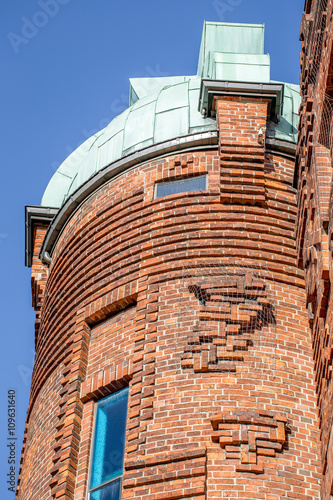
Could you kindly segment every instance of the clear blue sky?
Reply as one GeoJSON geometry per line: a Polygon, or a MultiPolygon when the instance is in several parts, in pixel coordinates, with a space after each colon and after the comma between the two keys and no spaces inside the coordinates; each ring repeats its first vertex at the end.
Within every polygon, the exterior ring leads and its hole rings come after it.
{"type": "Polygon", "coordinates": [[[72,150],[127,107],[130,77],[185,75],[196,73],[203,20],[249,23],[266,23],[266,51],[271,55],[272,79],[295,83],[299,82],[299,32],[304,0],[218,0],[170,0],[163,2],[155,0],[11,0],[0,2],[0,51],[2,71],[0,100],[1,106],[0,119],[2,150],[0,211],[1,325],[0,456],[0,496],[2,500],[12,499],[15,495],[7,491],[6,475],[9,470],[7,441],[7,390],[15,388],[17,396],[17,445],[16,466],[18,471],[33,360],[34,340],[34,313],[31,307],[30,270],[24,267],[24,204],[39,205],[44,190],[55,169],[72,150]]]}

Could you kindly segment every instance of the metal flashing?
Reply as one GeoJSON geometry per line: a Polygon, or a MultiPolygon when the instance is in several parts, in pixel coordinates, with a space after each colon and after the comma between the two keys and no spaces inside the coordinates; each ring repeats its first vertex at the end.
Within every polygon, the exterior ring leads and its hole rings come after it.
{"type": "Polygon", "coordinates": [[[270,83],[270,56],[267,54],[235,54],[216,52],[210,52],[205,62],[204,78],[208,79],[226,81],[240,81],[270,83]]]}
{"type": "Polygon", "coordinates": [[[33,234],[34,224],[39,223],[50,224],[53,219],[58,212],[57,208],[44,207],[36,206],[31,206],[27,205],[25,208],[25,266],[31,267],[32,263],[33,245],[33,234]]]}
{"type": "Polygon", "coordinates": [[[281,114],[282,110],[283,98],[284,84],[270,83],[237,82],[232,82],[216,80],[202,80],[200,93],[199,110],[203,115],[203,109],[208,118],[213,110],[213,98],[217,96],[231,95],[253,97],[265,97],[272,100],[271,113],[271,119],[277,121],[281,114]]]}

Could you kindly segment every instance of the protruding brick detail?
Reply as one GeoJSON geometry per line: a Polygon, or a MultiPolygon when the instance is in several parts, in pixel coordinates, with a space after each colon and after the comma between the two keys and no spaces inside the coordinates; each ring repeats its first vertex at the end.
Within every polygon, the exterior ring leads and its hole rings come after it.
{"type": "MultiPolygon", "coordinates": [[[[39,254],[48,226],[49,225],[39,222],[34,224],[33,251],[32,261],[31,278],[32,304],[36,312],[35,325],[35,346],[37,346],[38,341],[38,337],[41,319],[41,313],[43,304],[45,289],[49,273],[47,267],[39,260],[39,254]]],[[[16,496],[20,491],[20,487],[22,468],[24,462],[26,442],[29,422],[29,414],[26,420],[21,454],[20,465],[17,482],[16,496]]]]}
{"type": "Polygon", "coordinates": [[[33,252],[32,261],[31,283],[32,297],[32,305],[36,311],[35,328],[35,344],[37,344],[38,335],[41,318],[41,312],[46,284],[48,277],[48,268],[39,260],[39,254],[48,226],[48,225],[40,223],[34,223],[34,230],[33,252]]]}
{"type": "Polygon", "coordinates": [[[80,447],[79,449],[76,475],[75,500],[86,500],[88,492],[88,483],[87,479],[89,474],[90,463],[89,458],[91,456],[94,422],[95,409],[94,400],[91,399],[84,404],[82,421],[81,422],[80,447]]]}
{"type": "Polygon", "coordinates": [[[61,382],[63,388],[60,392],[60,410],[58,414],[58,422],[56,426],[55,435],[54,455],[52,460],[54,464],[50,471],[52,478],[49,484],[52,498],[67,500],[73,500],[74,496],[75,480],[78,461],[78,452],[80,440],[82,414],[83,412],[83,404],[80,398],[81,383],[85,377],[89,345],[90,331],[85,322],[82,322],[82,318],[78,318],[75,330],[67,349],[67,355],[64,362],[63,375],[61,382]]]}
{"type": "MultiPolygon", "coordinates": [[[[315,411],[308,323],[306,317],[303,272],[297,268],[293,231],[296,212],[295,190],[292,186],[293,161],[279,155],[265,154],[266,205],[221,203],[221,173],[220,156],[217,151],[200,150],[144,162],[110,180],[81,204],[63,229],[54,249],[42,307],[28,417],[29,422],[25,449],[26,465],[20,481],[19,500],[48,500],[50,496],[50,478],[55,498],[73,498],[86,500],[89,483],[88,470],[92,447],[94,400],[103,394],[105,370],[117,365],[122,368],[131,363],[125,463],[153,458],[160,453],[170,454],[209,447],[207,454],[207,475],[173,479],[134,487],[140,495],[134,497],[129,487],[122,491],[129,498],[160,499],[162,495],[196,499],[230,497],[231,486],[239,499],[262,497],[269,500],[273,492],[278,499],[290,495],[318,498],[315,411]],[[236,260],[251,268],[261,261],[276,282],[276,378],[261,372],[252,373],[244,362],[241,370],[226,375],[221,372],[204,373],[180,369],[180,357],[187,343],[179,342],[181,328],[187,328],[179,317],[183,268],[190,265],[230,265],[236,260]],[[211,442],[211,425],[207,416],[228,408],[245,407],[287,412],[292,434],[282,455],[267,458],[273,467],[258,478],[250,474],[251,482],[241,483],[245,474],[234,471],[234,464],[223,459],[225,450],[211,442]],[[207,173],[208,189],[202,192],[177,194],[155,199],[154,192],[156,182],[207,173]],[[306,482],[299,468],[299,458],[309,473],[306,482]],[[284,482],[277,482],[277,474],[283,475],[284,482]],[[80,391],[87,379],[86,392],[80,391]],[[260,479],[261,487],[253,482],[260,479]],[[130,303],[122,302],[132,296],[130,303]]],[[[196,312],[200,306],[194,295],[187,290],[196,312]]],[[[193,315],[191,329],[198,318],[193,315]]]]}
{"type": "Polygon", "coordinates": [[[141,500],[149,498],[149,500],[170,500],[194,498],[197,500],[206,500],[206,452],[205,448],[195,448],[188,446],[182,452],[156,453],[154,456],[126,462],[123,484],[124,489],[122,499],[128,499],[137,498],[141,500]]]}
{"type": "Polygon", "coordinates": [[[26,422],[24,431],[23,442],[21,453],[20,465],[19,472],[17,480],[16,496],[18,496],[20,492],[20,487],[22,471],[22,467],[24,463],[25,451],[26,443],[27,439],[28,427],[28,422],[26,422]]]}
{"type": "Polygon", "coordinates": [[[272,412],[260,410],[256,411],[237,410],[230,412],[225,412],[211,417],[211,421],[214,431],[212,437],[213,441],[218,443],[225,451],[225,459],[239,459],[241,463],[236,465],[236,472],[244,472],[258,474],[264,474],[264,458],[260,457],[275,457],[275,454],[282,451],[282,447],[286,440],[286,424],[287,420],[286,416],[272,412]]]}
{"type": "Polygon", "coordinates": [[[133,362],[133,377],[130,388],[129,408],[128,419],[128,431],[131,435],[131,439],[126,449],[127,456],[140,453],[140,446],[145,444],[146,440],[145,433],[147,429],[148,422],[153,419],[153,401],[155,381],[156,365],[156,326],[158,306],[158,285],[152,285],[148,286],[148,281],[146,277],[139,280],[136,324],[135,329],[136,333],[133,362]]]}
{"type": "Polygon", "coordinates": [[[193,368],[195,372],[224,371],[236,371],[236,366],[232,361],[243,361],[243,353],[247,348],[252,339],[251,332],[254,326],[259,329],[264,325],[266,317],[273,319],[271,310],[268,316],[264,314],[264,309],[270,309],[273,305],[268,298],[264,281],[254,277],[249,272],[241,276],[215,278],[208,284],[199,284],[195,282],[188,287],[200,302],[199,318],[196,322],[181,362],[182,368],[193,368]]]}
{"type": "Polygon", "coordinates": [[[265,173],[265,156],[263,148],[255,146],[242,146],[237,143],[225,145],[222,142],[220,146],[221,164],[221,203],[226,204],[246,204],[258,206],[265,206],[266,202],[265,173]]]}
{"type": "Polygon", "coordinates": [[[246,204],[258,206],[265,206],[266,202],[265,171],[265,140],[268,105],[268,101],[264,99],[253,99],[233,96],[217,99],[217,119],[220,132],[221,187],[221,204],[246,204]]]}
{"type": "Polygon", "coordinates": [[[324,476],[321,492],[321,499],[328,500],[331,496],[331,487],[333,480],[332,431],[333,425],[333,387],[332,370],[333,348],[333,296],[332,292],[333,276],[332,272],[333,266],[332,252],[333,230],[332,162],[333,100],[333,0],[313,0],[307,2],[301,25],[300,38],[302,43],[301,54],[301,88],[302,102],[300,108],[299,135],[297,150],[295,184],[298,188],[298,217],[296,228],[296,235],[299,267],[304,269],[306,286],[308,315],[311,326],[316,378],[317,404],[319,409],[322,468],[324,476]]]}

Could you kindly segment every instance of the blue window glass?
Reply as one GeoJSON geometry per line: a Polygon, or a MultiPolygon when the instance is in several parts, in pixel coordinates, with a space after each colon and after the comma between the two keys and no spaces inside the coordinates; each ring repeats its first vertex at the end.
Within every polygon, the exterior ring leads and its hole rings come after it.
{"type": "Polygon", "coordinates": [[[206,174],[201,176],[191,177],[174,181],[157,183],[156,185],[155,198],[163,197],[169,195],[187,192],[202,191],[207,190],[207,178],[206,174]]]}
{"type": "Polygon", "coordinates": [[[93,450],[90,485],[90,500],[119,500],[121,493],[121,482],[123,471],[125,440],[127,408],[128,396],[128,388],[125,388],[101,400],[97,405],[97,409],[93,450]]]}
{"type": "Polygon", "coordinates": [[[90,495],[90,499],[93,500],[116,500],[120,499],[121,491],[121,479],[118,479],[114,481],[105,485],[98,489],[93,491],[90,495]]]}

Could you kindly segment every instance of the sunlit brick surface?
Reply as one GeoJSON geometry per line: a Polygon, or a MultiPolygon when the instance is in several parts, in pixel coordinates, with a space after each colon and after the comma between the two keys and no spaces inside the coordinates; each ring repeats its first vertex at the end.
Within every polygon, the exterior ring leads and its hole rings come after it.
{"type": "MultiPolygon", "coordinates": [[[[37,353],[30,400],[30,420],[37,414],[47,419],[40,447],[28,429],[18,493],[18,500],[56,498],[82,500],[87,498],[94,402],[128,384],[130,389],[122,499],[142,500],[211,499],[319,499],[320,470],[315,386],[312,360],[311,337],[306,310],[303,272],[297,268],[294,232],[296,213],[296,191],[293,187],[293,159],[266,151],[264,143],[258,141],[258,129],[266,124],[267,102],[261,99],[229,98],[217,102],[217,118],[220,130],[220,150],[193,152],[140,164],[106,184],[83,203],[66,225],[55,248],[41,305],[37,339],[37,353]],[[263,290],[274,279],[274,317],[276,332],[274,369],[249,370],[246,359],[232,371],[197,369],[195,363],[181,364],[185,353],[179,334],[186,318],[179,314],[179,305],[184,298],[183,268],[195,265],[235,266],[237,262],[249,268],[262,267],[263,290]],[[208,190],[201,192],[180,194],[154,199],[155,182],[208,174],[208,190]],[[29,477],[30,468],[37,471],[29,477]]],[[[235,336],[252,321],[234,312],[227,326],[233,325],[235,336]]],[[[199,320],[200,309],[196,295],[187,289],[189,300],[193,302],[193,329],[199,320]]],[[[247,312],[259,305],[244,294],[247,312]]],[[[205,342],[199,343],[198,354],[204,359],[205,342]]],[[[38,274],[36,260],[32,272],[38,274]]],[[[44,280],[45,272],[35,279],[44,280]]]]}
{"type": "Polygon", "coordinates": [[[324,477],[321,490],[321,499],[327,500],[333,497],[333,445],[332,436],[333,414],[332,407],[333,397],[332,374],[332,311],[332,194],[333,80],[333,35],[333,4],[332,0],[308,0],[305,4],[305,12],[302,19],[300,37],[302,42],[301,61],[301,87],[302,103],[300,109],[300,118],[296,178],[298,190],[298,216],[296,228],[298,257],[299,266],[304,269],[306,285],[306,300],[312,335],[315,365],[315,379],[320,421],[321,469],[324,477]]]}

